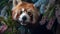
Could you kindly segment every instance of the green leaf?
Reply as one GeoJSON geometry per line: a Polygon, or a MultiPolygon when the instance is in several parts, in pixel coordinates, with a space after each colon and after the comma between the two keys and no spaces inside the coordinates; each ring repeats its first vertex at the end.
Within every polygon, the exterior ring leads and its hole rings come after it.
{"type": "Polygon", "coordinates": [[[54,8],[56,7],[53,7],[50,12],[48,17],[49,19],[54,16],[54,8]]]}
{"type": "Polygon", "coordinates": [[[48,10],[42,15],[44,16],[48,16],[52,9],[53,8],[55,7],[51,5],[52,6],[49,6],[48,10]]]}

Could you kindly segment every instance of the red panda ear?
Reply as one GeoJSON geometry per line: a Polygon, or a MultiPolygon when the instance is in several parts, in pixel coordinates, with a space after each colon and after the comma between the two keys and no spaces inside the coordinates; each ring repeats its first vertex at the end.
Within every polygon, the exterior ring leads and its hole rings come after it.
{"type": "Polygon", "coordinates": [[[13,6],[14,8],[17,4],[16,0],[13,0],[13,6]]]}
{"type": "Polygon", "coordinates": [[[20,0],[13,0],[13,7],[15,7],[18,3],[22,3],[22,1],[20,0]]]}

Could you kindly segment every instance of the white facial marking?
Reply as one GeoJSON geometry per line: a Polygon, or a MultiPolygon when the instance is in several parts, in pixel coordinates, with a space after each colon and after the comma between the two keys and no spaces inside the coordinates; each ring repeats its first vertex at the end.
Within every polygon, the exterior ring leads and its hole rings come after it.
{"type": "Polygon", "coordinates": [[[22,8],[22,11],[24,11],[24,8],[22,8]]]}
{"type": "Polygon", "coordinates": [[[16,20],[17,12],[16,10],[16,14],[14,16],[14,20],[16,20]]]}
{"type": "Polygon", "coordinates": [[[23,21],[22,17],[23,18],[25,15],[27,19],[27,20],[24,21],[26,22],[30,22],[30,18],[28,14],[25,12],[23,12],[19,17],[19,21],[23,21]]]}

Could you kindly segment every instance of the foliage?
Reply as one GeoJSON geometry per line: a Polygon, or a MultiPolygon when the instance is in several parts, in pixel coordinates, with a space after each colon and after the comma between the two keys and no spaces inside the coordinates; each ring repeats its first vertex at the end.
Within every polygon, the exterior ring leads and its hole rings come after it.
{"type": "MultiPolygon", "coordinates": [[[[0,6],[4,6],[7,5],[8,6],[8,10],[7,11],[8,15],[9,15],[7,19],[3,18],[5,17],[0,17],[0,21],[1,19],[8,27],[6,31],[5,30],[5,34],[18,34],[19,31],[17,30],[16,29],[17,24],[18,26],[17,22],[12,20],[11,14],[12,12],[9,6],[9,4],[6,0],[2,0],[2,3],[1,1],[0,6]],[[11,30],[12,31],[9,30],[10,28],[11,30]]],[[[47,11],[43,16],[49,15],[48,16],[49,20],[53,15],[53,11],[55,7],[50,7],[47,11]]]]}
{"type": "Polygon", "coordinates": [[[3,6],[8,6],[8,10],[6,10],[8,14],[7,20],[6,18],[5,20],[4,16],[0,16],[0,20],[4,22],[8,27],[6,31],[5,30],[4,34],[14,34],[18,32],[16,29],[16,24],[17,22],[12,20],[11,14],[11,10],[9,4],[6,0],[2,0],[0,4],[1,8],[3,6]],[[9,30],[10,29],[12,30],[9,30]]]}
{"type": "Polygon", "coordinates": [[[50,5],[48,9],[43,15],[43,17],[46,17],[46,15],[49,21],[50,19],[50,18],[54,16],[54,11],[55,13],[54,9],[55,11],[55,6],[53,4],[51,7],[50,5]]]}

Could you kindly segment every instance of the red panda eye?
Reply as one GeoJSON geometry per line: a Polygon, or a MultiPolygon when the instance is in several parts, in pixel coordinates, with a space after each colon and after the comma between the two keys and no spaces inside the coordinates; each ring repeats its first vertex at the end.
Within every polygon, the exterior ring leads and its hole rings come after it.
{"type": "Polygon", "coordinates": [[[31,15],[31,12],[28,12],[28,15],[31,15]]]}
{"type": "Polygon", "coordinates": [[[20,11],[20,14],[22,14],[22,11],[20,11]]]}

